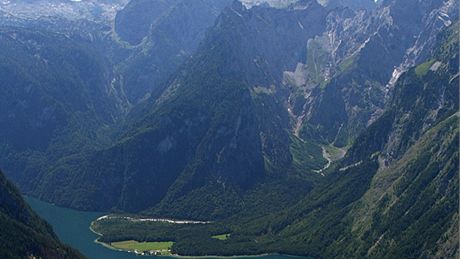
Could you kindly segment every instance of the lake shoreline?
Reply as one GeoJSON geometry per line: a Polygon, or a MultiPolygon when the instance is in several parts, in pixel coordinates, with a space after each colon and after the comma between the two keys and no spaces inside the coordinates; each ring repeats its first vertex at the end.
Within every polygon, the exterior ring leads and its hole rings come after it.
{"type": "MultiPolygon", "coordinates": [[[[178,258],[187,258],[191,259],[198,258],[224,258],[222,259],[229,258],[249,258],[247,257],[256,258],[270,256],[283,256],[293,258],[309,258],[304,256],[291,255],[276,253],[262,253],[264,254],[244,255],[232,255],[228,256],[216,255],[201,255],[191,256],[175,254],[167,255],[161,255],[161,257],[178,258]]],[[[104,242],[98,240],[99,238],[95,240],[94,241],[94,242],[103,246],[106,248],[111,249],[117,251],[129,253],[133,253],[140,256],[155,257],[155,255],[142,255],[134,253],[133,251],[120,249],[114,247],[104,242]]]]}
{"type": "MultiPolygon", "coordinates": [[[[71,208],[63,207],[41,200],[31,196],[25,196],[27,203],[37,212],[39,216],[47,220],[53,228],[61,241],[77,249],[89,258],[133,259],[140,258],[135,253],[115,248],[106,243],[99,240],[103,235],[92,228],[92,223],[97,219],[104,216],[107,212],[92,212],[76,210],[71,208]]],[[[240,255],[222,256],[218,255],[196,256],[188,256],[175,254],[154,256],[159,259],[171,259],[175,258],[194,259],[224,258],[267,259],[279,259],[302,258],[310,258],[306,256],[287,255],[276,253],[265,253],[254,255],[240,255]]],[[[152,255],[145,255],[146,257],[152,255]]]]}
{"type": "MultiPolygon", "coordinates": [[[[161,255],[162,257],[177,258],[187,258],[191,259],[196,258],[241,258],[253,257],[255,258],[269,256],[284,256],[292,258],[309,258],[305,256],[292,255],[276,253],[261,253],[263,254],[245,255],[232,255],[228,256],[216,255],[201,255],[191,256],[175,254],[167,255],[161,255]]],[[[114,247],[109,244],[99,240],[103,235],[99,233],[92,228],[92,223],[89,228],[91,232],[95,233],[99,236],[98,238],[94,240],[94,242],[106,248],[117,251],[129,253],[133,253],[135,254],[133,251],[120,249],[114,247]]],[[[155,255],[139,255],[142,256],[149,256],[153,257],[155,255]]]]}
{"type": "Polygon", "coordinates": [[[100,217],[93,221],[98,221],[110,219],[116,219],[125,220],[133,222],[160,222],[172,224],[211,224],[212,222],[213,221],[209,221],[187,220],[171,219],[165,218],[155,218],[137,217],[127,216],[112,214],[108,214],[100,217]]]}

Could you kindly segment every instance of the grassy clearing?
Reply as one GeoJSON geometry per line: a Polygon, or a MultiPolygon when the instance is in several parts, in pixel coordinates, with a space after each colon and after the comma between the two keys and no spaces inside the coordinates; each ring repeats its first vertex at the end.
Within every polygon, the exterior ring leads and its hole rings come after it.
{"type": "Polygon", "coordinates": [[[220,240],[227,240],[230,236],[230,234],[226,233],[228,234],[224,234],[216,235],[212,236],[212,238],[220,240]]]}
{"type": "Polygon", "coordinates": [[[418,77],[421,77],[427,74],[427,73],[434,62],[434,60],[433,60],[423,63],[416,67],[415,72],[418,77]]]}
{"type": "Polygon", "coordinates": [[[132,251],[136,250],[140,252],[151,251],[161,251],[163,255],[164,254],[170,254],[170,251],[173,244],[173,242],[140,242],[133,240],[128,240],[126,241],[114,242],[110,244],[113,247],[119,249],[130,251],[132,251]]]}
{"type": "Polygon", "coordinates": [[[296,137],[292,137],[292,143],[290,146],[290,151],[293,157],[293,164],[296,170],[300,172],[306,172],[304,171],[310,172],[314,170],[318,170],[322,168],[327,164],[327,160],[323,158],[322,150],[320,146],[316,143],[309,141],[304,142],[296,137]]]}
{"type": "Polygon", "coordinates": [[[335,162],[336,161],[342,159],[346,153],[349,147],[339,148],[332,145],[324,145],[323,148],[325,148],[331,160],[335,162]]]}
{"type": "Polygon", "coordinates": [[[356,55],[352,55],[344,60],[339,64],[339,68],[341,72],[345,72],[351,69],[355,63],[356,59],[356,55]]]}

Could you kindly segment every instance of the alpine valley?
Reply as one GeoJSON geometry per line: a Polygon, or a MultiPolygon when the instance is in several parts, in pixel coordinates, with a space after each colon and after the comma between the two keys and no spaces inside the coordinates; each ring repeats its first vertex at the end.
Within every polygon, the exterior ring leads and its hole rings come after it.
{"type": "Polygon", "coordinates": [[[100,211],[107,215],[94,220],[89,227],[99,235],[98,243],[114,248],[144,254],[198,256],[221,256],[279,254],[324,258],[459,258],[459,251],[459,0],[226,0],[12,0],[0,2],[0,164],[7,177],[0,175],[0,258],[97,258],[89,253],[84,255],[61,243],[51,227],[26,205],[19,192],[59,206],[82,211],[100,211]]]}

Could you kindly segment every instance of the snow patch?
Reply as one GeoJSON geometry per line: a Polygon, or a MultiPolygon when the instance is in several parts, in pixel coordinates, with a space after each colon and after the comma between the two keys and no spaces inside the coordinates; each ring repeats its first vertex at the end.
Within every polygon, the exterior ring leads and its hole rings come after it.
{"type": "Polygon", "coordinates": [[[388,83],[385,88],[386,91],[388,92],[395,84],[399,78],[405,71],[401,66],[399,67],[395,67],[391,77],[388,83]]]}
{"type": "Polygon", "coordinates": [[[362,164],[363,162],[364,161],[359,161],[359,162],[343,167],[338,170],[342,172],[343,172],[351,168],[356,167],[362,164]]]}
{"type": "Polygon", "coordinates": [[[431,71],[436,72],[442,64],[442,62],[438,61],[436,61],[430,68],[431,71]]]}
{"type": "Polygon", "coordinates": [[[303,25],[299,20],[298,23],[299,27],[303,30],[305,29],[303,25]]]}
{"type": "Polygon", "coordinates": [[[240,0],[240,1],[245,7],[249,9],[255,6],[261,5],[263,4],[267,4],[272,7],[277,8],[285,8],[292,4],[297,2],[299,0],[240,0]]]}
{"type": "Polygon", "coordinates": [[[452,22],[450,19],[449,15],[448,15],[445,13],[440,12],[438,16],[436,17],[443,22],[445,27],[451,26],[452,22]]]}

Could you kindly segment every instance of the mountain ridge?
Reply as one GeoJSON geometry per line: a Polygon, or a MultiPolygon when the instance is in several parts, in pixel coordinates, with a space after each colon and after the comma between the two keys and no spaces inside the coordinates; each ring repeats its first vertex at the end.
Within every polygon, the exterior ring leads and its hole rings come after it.
{"type": "Polygon", "coordinates": [[[1,243],[0,248],[0,256],[4,258],[29,258],[34,257],[71,258],[85,258],[76,251],[60,243],[50,226],[43,220],[38,217],[26,203],[19,192],[5,177],[1,171],[0,173],[0,225],[2,229],[0,236],[1,243]]]}

